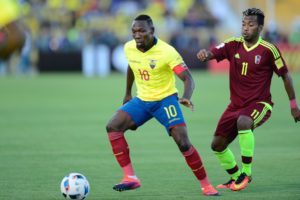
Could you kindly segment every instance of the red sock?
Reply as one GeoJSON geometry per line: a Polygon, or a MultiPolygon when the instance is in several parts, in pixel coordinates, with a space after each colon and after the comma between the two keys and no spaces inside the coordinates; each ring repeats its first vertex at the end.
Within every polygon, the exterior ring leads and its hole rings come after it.
{"type": "Polygon", "coordinates": [[[122,168],[125,176],[133,176],[135,175],[131,162],[129,154],[129,148],[125,138],[123,132],[109,132],[108,134],[109,140],[111,144],[113,152],[119,164],[122,168]]]}
{"type": "Polygon", "coordinates": [[[187,163],[192,170],[197,179],[199,180],[203,188],[204,187],[210,184],[207,178],[206,172],[200,157],[196,149],[192,146],[191,146],[189,150],[185,152],[182,152],[182,153],[185,158],[187,163]]]}

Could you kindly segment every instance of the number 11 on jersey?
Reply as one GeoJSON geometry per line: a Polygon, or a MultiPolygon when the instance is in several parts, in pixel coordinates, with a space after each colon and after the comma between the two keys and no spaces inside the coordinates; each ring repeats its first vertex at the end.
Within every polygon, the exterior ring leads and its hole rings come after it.
{"type": "Polygon", "coordinates": [[[241,74],[245,76],[247,75],[248,65],[248,63],[247,62],[243,62],[242,65],[242,69],[241,74]]]}

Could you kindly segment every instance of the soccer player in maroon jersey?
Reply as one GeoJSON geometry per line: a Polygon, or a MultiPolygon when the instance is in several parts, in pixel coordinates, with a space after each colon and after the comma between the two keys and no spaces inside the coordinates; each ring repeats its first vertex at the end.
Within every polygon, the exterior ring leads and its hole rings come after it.
{"type": "Polygon", "coordinates": [[[220,162],[222,167],[227,171],[231,178],[228,182],[217,186],[219,188],[228,188],[234,191],[238,191],[245,188],[251,180],[251,170],[254,147],[254,139],[253,130],[264,123],[270,117],[272,109],[273,103],[271,99],[270,88],[273,71],[282,78],[286,92],[289,98],[292,117],[294,118],[295,122],[300,121],[300,111],[296,99],[292,80],[285,63],[278,48],[274,45],[262,39],[260,36],[264,23],[264,13],[259,9],[255,8],[251,8],[243,11],[242,26],[242,36],[238,38],[232,38],[210,50],[201,49],[197,54],[198,59],[203,62],[213,59],[220,61],[226,58],[230,63],[229,77],[230,79],[230,99],[231,101],[219,120],[214,136],[211,147],[220,162]],[[242,170],[238,168],[236,161],[232,152],[227,146],[237,137],[238,135],[242,159],[242,170]]]}

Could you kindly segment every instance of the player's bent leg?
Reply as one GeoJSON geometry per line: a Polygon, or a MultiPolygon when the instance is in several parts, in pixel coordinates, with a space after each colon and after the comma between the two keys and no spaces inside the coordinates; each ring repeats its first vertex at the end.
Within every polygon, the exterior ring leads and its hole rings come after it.
{"type": "Polygon", "coordinates": [[[254,152],[254,135],[252,130],[254,122],[252,118],[248,116],[244,115],[240,115],[237,121],[237,125],[239,136],[239,141],[242,159],[242,166],[243,166],[241,175],[238,178],[235,182],[231,187],[231,190],[236,191],[242,190],[243,189],[247,187],[248,183],[252,182],[251,181],[251,177],[252,171],[251,172],[252,164],[252,160],[254,152]]]}
{"type": "Polygon", "coordinates": [[[219,196],[219,194],[217,190],[212,186],[208,180],[204,166],[200,157],[197,151],[192,145],[189,140],[185,126],[176,126],[171,129],[171,135],[185,158],[186,161],[188,165],[191,169],[196,177],[199,181],[201,185],[202,194],[206,196],[219,196]]]}
{"type": "Polygon", "coordinates": [[[124,136],[124,132],[129,128],[134,126],[134,122],[131,119],[125,112],[119,111],[112,118],[108,123],[106,127],[108,135],[109,140],[111,144],[112,150],[116,159],[123,171],[124,177],[121,182],[113,186],[113,189],[117,191],[122,191],[135,189],[141,186],[139,179],[136,176],[133,168],[131,163],[129,147],[127,142],[124,136]]]}
{"type": "Polygon", "coordinates": [[[211,147],[219,161],[220,161],[221,166],[225,169],[230,176],[230,180],[228,182],[221,184],[217,185],[217,188],[222,189],[229,189],[232,187],[231,186],[241,173],[238,167],[233,154],[229,148],[228,149],[228,144],[234,139],[228,139],[222,136],[215,136],[212,143],[211,147]]]}
{"type": "Polygon", "coordinates": [[[239,142],[241,151],[242,161],[242,172],[243,172],[249,176],[251,176],[252,172],[252,161],[254,153],[254,145],[255,141],[254,139],[254,135],[251,129],[247,130],[243,130],[239,131],[239,142]]]}
{"type": "Polygon", "coordinates": [[[227,172],[230,176],[230,180],[225,183],[224,183],[217,185],[217,188],[222,189],[230,189],[232,185],[237,179],[241,173],[238,167],[233,154],[229,148],[225,148],[227,149],[222,152],[215,152],[216,157],[218,158],[221,164],[221,165],[227,172]]]}

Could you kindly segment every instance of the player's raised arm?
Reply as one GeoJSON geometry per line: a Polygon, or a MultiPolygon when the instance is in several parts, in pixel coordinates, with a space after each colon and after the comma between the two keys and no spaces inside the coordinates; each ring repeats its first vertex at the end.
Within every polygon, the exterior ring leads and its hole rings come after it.
{"type": "Polygon", "coordinates": [[[205,49],[201,49],[197,54],[197,58],[202,62],[204,62],[209,60],[214,59],[214,54],[210,51],[205,49]]]}
{"type": "Polygon", "coordinates": [[[193,104],[190,99],[191,99],[195,86],[194,81],[190,72],[187,68],[183,68],[186,70],[184,70],[180,73],[176,72],[175,70],[175,72],[180,79],[184,82],[184,91],[182,96],[183,97],[179,99],[179,102],[183,105],[189,108],[193,111],[193,104]]]}
{"type": "Polygon", "coordinates": [[[292,79],[289,73],[285,73],[282,77],[284,83],[285,89],[289,98],[290,101],[291,113],[295,121],[295,122],[300,121],[300,112],[299,108],[297,104],[295,93],[295,91],[293,85],[292,79]]]}
{"type": "Polygon", "coordinates": [[[133,83],[135,78],[134,77],[133,71],[132,70],[128,64],[127,72],[126,85],[126,90],[125,95],[123,100],[123,104],[124,104],[130,100],[132,99],[132,95],[131,92],[133,83]]]}

